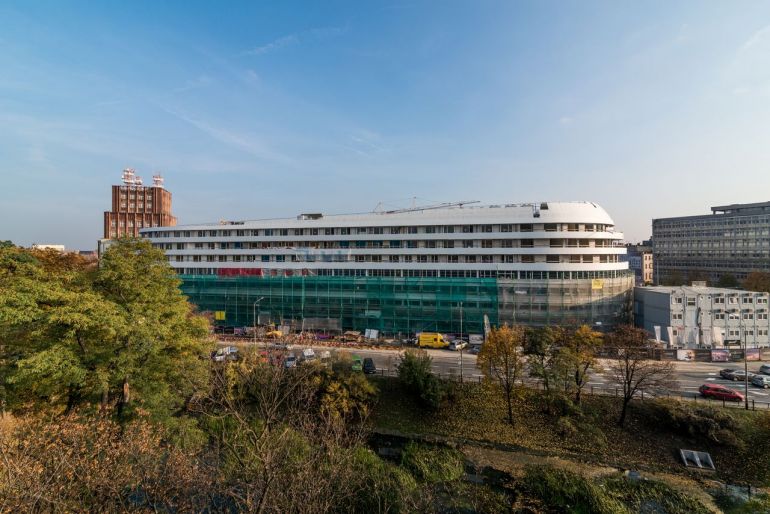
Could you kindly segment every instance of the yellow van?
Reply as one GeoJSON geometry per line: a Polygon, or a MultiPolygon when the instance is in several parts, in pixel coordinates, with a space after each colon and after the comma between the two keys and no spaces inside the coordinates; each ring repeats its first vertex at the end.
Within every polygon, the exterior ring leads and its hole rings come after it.
{"type": "Polygon", "coordinates": [[[438,348],[445,348],[449,346],[449,343],[445,339],[443,335],[439,333],[431,333],[425,332],[419,334],[418,345],[419,347],[438,348]]]}

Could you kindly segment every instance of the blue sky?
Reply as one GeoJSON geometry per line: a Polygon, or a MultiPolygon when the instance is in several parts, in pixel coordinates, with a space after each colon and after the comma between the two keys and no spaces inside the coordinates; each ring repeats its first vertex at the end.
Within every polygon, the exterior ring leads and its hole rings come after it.
{"type": "Polygon", "coordinates": [[[379,204],[408,206],[411,196],[426,202],[478,200],[488,203],[552,200],[592,200],[604,206],[630,241],[649,237],[651,217],[706,213],[711,205],[770,200],[770,2],[517,1],[417,2],[402,0],[391,2],[8,2],[0,4],[0,236],[20,243],[62,243],[74,249],[93,249],[102,229],[102,212],[109,208],[109,189],[127,166],[147,178],[161,170],[174,197],[174,210],[181,223],[288,216],[304,212],[363,212],[379,204]]]}

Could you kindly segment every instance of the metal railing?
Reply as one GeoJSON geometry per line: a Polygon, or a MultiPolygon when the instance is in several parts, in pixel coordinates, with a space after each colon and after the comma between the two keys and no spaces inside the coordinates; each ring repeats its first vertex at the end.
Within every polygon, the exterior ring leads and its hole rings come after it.
{"type": "MultiPolygon", "coordinates": [[[[690,393],[678,391],[653,391],[639,390],[634,395],[633,399],[639,401],[647,401],[659,399],[671,399],[679,401],[687,401],[715,407],[734,408],[745,408],[743,400],[739,401],[718,400],[704,397],[696,393],[690,393]]],[[[583,389],[583,395],[594,396],[614,397],[621,398],[623,394],[621,387],[599,387],[591,385],[583,389]]],[[[445,372],[433,371],[433,374],[444,380],[456,382],[460,382],[461,378],[458,372],[445,372]]],[[[749,409],[754,411],[759,410],[770,410],[770,401],[757,401],[749,398],[749,409]]],[[[530,389],[543,390],[543,386],[541,381],[527,377],[526,381],[519,381],[520,386],[530,389]]],[[[391,378],[398,378],[398,371],[393,369],[378,368],[376,375],[391,378]]],[[[483,383],[484,375],[473,374],[464,376],[462,381],[473,383],[483,383]]]]}

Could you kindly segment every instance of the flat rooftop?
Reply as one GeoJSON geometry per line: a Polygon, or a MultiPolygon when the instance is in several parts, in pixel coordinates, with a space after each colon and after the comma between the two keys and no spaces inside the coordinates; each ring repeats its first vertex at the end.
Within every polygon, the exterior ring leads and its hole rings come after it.
{"type": "Polygon", "coordinates": [[[705,286],[638,286],[634,289],[660,293],[670,294],[682,291],[686,294],[724,294],[747,293],[753,293],[753,291],[747,291],[742,289],[732,288],[725,288],[705,286]]]}

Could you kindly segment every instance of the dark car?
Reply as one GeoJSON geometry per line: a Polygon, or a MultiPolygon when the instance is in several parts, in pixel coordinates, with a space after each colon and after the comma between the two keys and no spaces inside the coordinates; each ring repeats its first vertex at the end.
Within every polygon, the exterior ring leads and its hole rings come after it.
{"type": "Polygon", "coordinates": [[[703,384],[699,389],[700,394],[705,397],[719,400],[736,401],[744,401],[744,396],[739,392],[721,385],[713,384],[703,384]]]}
{"type": "Polygon", "coordinates": [[[363,361],[363,370],[365,374],[372,374],[376,373],[377,370],[372,358],[365,358],[363,361]]]}
{"type": "Polygon", "coordinates": [[[749,372],[747,373],[743,370],[736,370],[732,375],[731,380],[736,381],[745,381],[746,379],[746,375],[748,375],[748,380],[750,383],[753,379],[756,373],[749,372]]]}
{"type": "Polygon", "coordinates": [[[719,371],[719,373],[720,377],[729,380],[733,380],[733,374],[737,371],[739,370],[735,369],[729,368],[727,369],[723,369],[719,371]]]}

